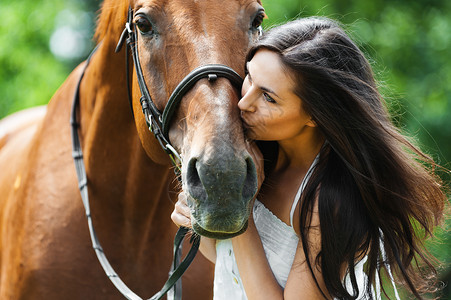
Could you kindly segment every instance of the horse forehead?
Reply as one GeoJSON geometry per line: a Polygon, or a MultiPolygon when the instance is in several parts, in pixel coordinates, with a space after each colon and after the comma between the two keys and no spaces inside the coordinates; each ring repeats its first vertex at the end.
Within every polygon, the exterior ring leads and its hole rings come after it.
{"type": "Polygon", "coordinates": [[[160,4],[163,4],[163,6],[171,6],[177,10],[182,8],[195,9],[210,9],[215,10],[219,12],[225,12],[229,11],[231,5],[238,5],[242,7],[246,6],[252,3],[257,3],[261,4],[261,0],[226,0],[227,4],[228,5],[224,5],[225,0],[153,0],[160,4]]]}
{"type": "MultiPolygon", "coordinates": [[[[226,55],[221,49],[226,45],[230,47],[230,43],[234,41],[240,44],[240,39],[236,34],[242,31],[241,21],[250,4],[258,1],[254,0],[242,0],[228,1],[226,6],[223,4],[223,0],[219,1],[213,0],[173,0],[168,2],[165,9],[169,15],[171,26],[172,43],[180,45],[184,45],[184,50],[190,52],[194,51],[196,57],[207,57],[215,61],[220,61],[219,56],[226,55]]],[[[241,46],[245,47],[245,44],[241,42],[241,46]]]]}

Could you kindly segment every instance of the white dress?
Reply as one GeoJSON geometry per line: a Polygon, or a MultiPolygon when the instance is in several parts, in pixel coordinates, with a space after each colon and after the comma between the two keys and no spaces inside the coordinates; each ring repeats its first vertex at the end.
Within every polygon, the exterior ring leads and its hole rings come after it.
{"type": "MultiPolygon", "coordinates": [[[[256,227],[261,239],[268,262],[275,277],[280,286],[284,288],[293,262],[299,239],[293,228],[293,217],[296,206],[300,198],[302,192],[319,157],[317,157],[310,168],[300,186],[293,202],[290,214],[290,226],[282,221],[260,202],[256,199],[253,209],[253,216],[256,227]]],[[[214,284],[214,300],[247,300],[244,288],[239,273],[235,258],[231,239],[218,240],[216,244],[216,252],[217,256],[215,265],[214,284]]],[[[361,300],[366,299],[362,296],[365,288],[367,277],[363,270],[364,263],[367,262],[365,258],[355,265],[355,272],[360,294],[357,299],[361,300]]],[[[352,292],[352,287],[350,279],[348,275],[345,276],[345,284],[348,291],[352,292]]],[[[376,287],[376,299],[380,300],[380,288],[376,287]]]]}

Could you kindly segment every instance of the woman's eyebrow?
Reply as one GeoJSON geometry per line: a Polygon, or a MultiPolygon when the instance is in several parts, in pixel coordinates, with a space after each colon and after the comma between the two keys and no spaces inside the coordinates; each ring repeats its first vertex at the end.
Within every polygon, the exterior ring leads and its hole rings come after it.
{"type": "Polygon", "coordinates": [[[259,86],[260,89],[265,92],[268,93],[275,95],[277,98],[281,99],[280,96],[276,95],[278,94],[276,93],[272,90],[268,88],[261,86],[259,86]]]}

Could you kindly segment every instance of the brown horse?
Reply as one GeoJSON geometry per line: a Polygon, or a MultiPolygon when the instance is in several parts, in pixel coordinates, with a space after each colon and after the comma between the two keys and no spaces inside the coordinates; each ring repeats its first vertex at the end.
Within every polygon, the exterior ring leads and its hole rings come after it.
{"type": "MultiPolygon", "coordinates": [[[[224,64],[242,74],[245,54],[250,44],[256,39],[263,12],[258,0],[195,0],[152,0],[120,1],[106,0],[103,5],[96,33],[99,46],[85,72],[80,87],[79,129],[84,155],[93,223],[106,254],[116,271],[130,288],[143,297],[149,297],[159,290],[167,277],[172,257],[172,242],[176,229],[169,217],[180,188],[167,155],[147,127],[139,101],[140,95],[135,70],[132,80],[133,118],[127,99],[124,46],[119,54],[114,51],[126,21],[129,4],[133,10],[133,21],[138,30],[137,46],[146,83],[158,109],[162,111],[171,92],[189,71],[206,64],[224,64]]],[[[9,118],[9,127],[0,139],[0,299],[122,299],[120,295],[105,275],[92,249],[73,162],[69,119],[72,101],[84,64],[81,64],[68,78],[49,103],[45,114],[40,110],[35,111],[25,124],[19,120],[23,113],[9,118]]],[[[256,190],[257,173],[254,164],[253,148],[245,141],[237,106],[239,93],[226,78],[219,78],[213,82],[201,79],[185,95],[172,120],[169,132],[170,141],[183,157],[182,186],[193,198],[193,213],[199,226],[211,236],[225,237],[242,231],[248,216],[249,203],[256,190]]],[[[184,277],[184,299],[209,299],[212,294],[212,265],[199,255],[184,277]]]]}

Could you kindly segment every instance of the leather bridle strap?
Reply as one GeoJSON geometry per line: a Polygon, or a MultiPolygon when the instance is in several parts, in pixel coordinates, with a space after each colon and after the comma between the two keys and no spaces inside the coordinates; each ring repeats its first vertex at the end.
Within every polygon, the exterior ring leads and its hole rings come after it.
{"type": "Polygon", "coordinates": [[[163,135],[168,138],[170,122],[183,97],[200,79],[207,78],[211,82],[215,81],[219,77],[227,78],[237,89],[240,89],[242,84],[243,80],[234,70],[227,66],[219,64],[209,64],[198,67],[191,72],[180,82],[171,95],[163,112],[161,121],[162,125],[163,135]]]}
{"type": "MultiPolygon", "coordinates": [[[[80,85],[91,58],[97,47],[90,55],[87,60],[77,85],[72,106],[70,124],[71,122],[72,150],[72,154],[76,170],[80,192],[84,207],[93,248],[102,267],[108,277],[114,285],[123,295],[126,299],[133,300],[141,300],[143,299],[129,289],[127,285],[123,282],[114,270],[106,257],[102,247],[97,237],[94,227],[91,215],[87,185],[88,181],[84,162],[82,149],[78,131],[80,125],[77,120],[77,111],[79,108],[79,99],[80,85]]],[[[154,300],[161,299],[179,280],[194,258],[198,250],[200,241],[200,237],[194,234],[191,239],[192,246],[184,260],[180,263],[182,243],[189,229],[180,227],[175,237],[173,250],[174,258],[169,278],[161,290],[148,300],[154,300]]],[[[181,283],[174,288],[173,299],[181,299],[181,283]]]]}

